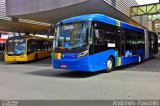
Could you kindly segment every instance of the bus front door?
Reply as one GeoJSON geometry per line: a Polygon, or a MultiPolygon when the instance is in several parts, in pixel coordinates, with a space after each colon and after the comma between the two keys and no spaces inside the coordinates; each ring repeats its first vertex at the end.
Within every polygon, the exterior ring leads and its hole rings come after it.
{"type": "Polygon", "coordinates": [[[125,33],[123,29],[118,29],[117,32],[117,38],[116,36],[117,40],[117,44],[115,45],[117,45],[118,53],[119,57],[124,56],[125,44],[125,33]]]}

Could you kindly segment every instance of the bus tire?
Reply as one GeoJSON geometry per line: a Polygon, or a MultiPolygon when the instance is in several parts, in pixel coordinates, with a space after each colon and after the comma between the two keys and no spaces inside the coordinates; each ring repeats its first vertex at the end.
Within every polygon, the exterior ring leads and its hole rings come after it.
{"type": "Polygon", "coordinates": [[[106,71],[107,73],[110,72],[114,71],[115,68],[114,65],[115,67],[114,62],[114,58],[113,57],[109,57],[106,63],[106,71]]]}
{"type": "Polygon", "coordinates": [[[141,63],[142,61],[142,55],[140,54],[138,58],[138,63],[141,63]]]}
{"type": "Polygon", "coordinates": [[[38,60],[38,54],[36,52],[35,57],[35,61],[38,60]]]}

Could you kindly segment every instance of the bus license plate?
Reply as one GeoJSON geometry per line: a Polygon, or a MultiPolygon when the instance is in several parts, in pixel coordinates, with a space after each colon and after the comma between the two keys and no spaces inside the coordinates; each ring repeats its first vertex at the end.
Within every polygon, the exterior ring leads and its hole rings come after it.
{"type": "Polygon", "coordinates": [[[62,68],[67,68],[67,65],[63,65],[59,66],[62,68]]]}
{"type": "Polygon", "coordinates": [[[13,58],[12,61],[17,61],[16,58],[13,58]]]}

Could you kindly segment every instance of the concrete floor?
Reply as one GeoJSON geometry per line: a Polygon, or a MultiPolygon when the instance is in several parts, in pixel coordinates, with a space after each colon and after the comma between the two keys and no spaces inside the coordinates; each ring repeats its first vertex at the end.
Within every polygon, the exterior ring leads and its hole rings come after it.
{"type": "Polygon", "coordinates": [[[130,65],[125,67],[117,68],[116,71],[109,73],[97,72],[99,73],[86,73],[73,71],[61,70],[53,69],[51,65],[51,59],[46,59],[39,61],[30,63],[16,64],[7,64],[3,62],[0,63],[0,99],[28,100],[110,100],[121,99],[128,100],[135,99],[133,100],[142,99],[160,99],[160,70],[160,57],[158,53],[157,57],[139,64],[130,65]]]}

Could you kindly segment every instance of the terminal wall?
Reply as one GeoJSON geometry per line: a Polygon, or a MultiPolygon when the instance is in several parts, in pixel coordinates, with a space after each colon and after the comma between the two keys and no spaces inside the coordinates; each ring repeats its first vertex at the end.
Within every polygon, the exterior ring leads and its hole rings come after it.
{"type": "MultiPolygon", "coordinates": [[[[121,12],[129,17],[130,17],[130,8],[131,6],[135,6],[139,4],[134,0],[105,0],[105,1],[121,12]]],[[[151,24],[148,24],[147,20],[147,16],[135,16],[137,17],[133,17],[131,18],[141,24],[147,28],[151,28],[150,27],[149,25],[151,24]]],[[[128,23],[131,23],[133,22],[130,22],[130,19],[128,23]]]]}

